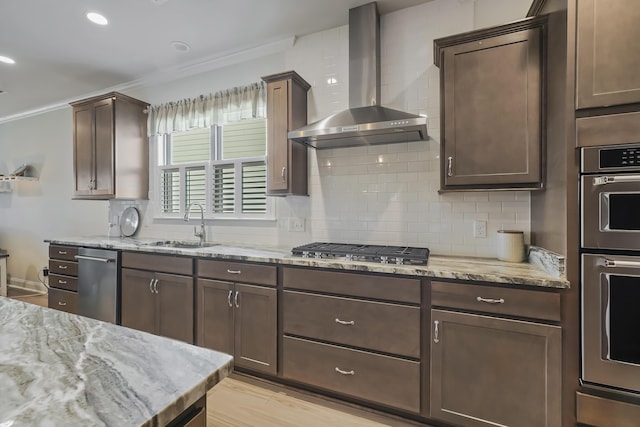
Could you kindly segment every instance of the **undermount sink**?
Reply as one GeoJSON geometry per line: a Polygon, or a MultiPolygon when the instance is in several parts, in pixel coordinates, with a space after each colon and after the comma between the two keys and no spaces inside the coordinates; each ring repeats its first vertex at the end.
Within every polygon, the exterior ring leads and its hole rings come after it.
{"type": "Polygon", "coordinates": [[[151,246],[166,247],[187,249],[194,248],[203,248],[210,247],[218,245],[217,243],[206,242],[202,243],[198,241],[157,241],[159,242],[154,242],[149,245],[151,246]]]}

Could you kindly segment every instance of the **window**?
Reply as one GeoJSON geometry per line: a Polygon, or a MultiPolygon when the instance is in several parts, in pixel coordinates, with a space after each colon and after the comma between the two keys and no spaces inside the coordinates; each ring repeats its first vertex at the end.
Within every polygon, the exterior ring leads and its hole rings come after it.
{"type": "Polygon", "coordinates": [[[266,197],[266,119],[259,119],[247,119],[215,126],[165,134],[160,140],[158,151],[160,212],[163,217],[181,217],[190,203],[195,202],[200,203],[205,209],[206,218],[260,219],[273,219],[271,200],[266,197]]]}

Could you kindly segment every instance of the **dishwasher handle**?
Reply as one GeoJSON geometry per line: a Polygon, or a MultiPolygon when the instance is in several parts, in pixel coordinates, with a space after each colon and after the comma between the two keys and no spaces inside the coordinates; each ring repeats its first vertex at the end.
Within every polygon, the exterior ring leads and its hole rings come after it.
{"type": "Polygon", "coordinates": [[[95,257],[80,255],[75,255],[75,259],[78,260],[84,260],[100,262],[107,263],[114,262],[115,260],[116,259],[104,258],[95,257]]]}

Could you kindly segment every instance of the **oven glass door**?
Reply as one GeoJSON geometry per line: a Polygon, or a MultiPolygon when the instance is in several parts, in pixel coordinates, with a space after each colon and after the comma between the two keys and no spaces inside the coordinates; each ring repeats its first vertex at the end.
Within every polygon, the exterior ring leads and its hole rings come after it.
{"type": "Polygon", "coordinates": [[[640,245],[640,175],[621,175],[583,175],[581,184],[582,192],[582,248],[607,249],[638,250],[640,245]]]}
{"type": "Polygon", "coordinates": [[[640,326],[640,310],[637,305],[640,300],[640,257],[586,254],[582,254],[583,268],[582,279],[583,287],[582,298],[583,370],[583,380],[597,384],[625,389],[635,392],[640,392],[640,326]]]}

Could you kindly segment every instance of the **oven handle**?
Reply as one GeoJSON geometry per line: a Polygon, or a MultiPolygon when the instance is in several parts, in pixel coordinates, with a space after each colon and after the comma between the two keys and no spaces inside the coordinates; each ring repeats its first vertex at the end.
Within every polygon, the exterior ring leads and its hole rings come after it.
{"type": "Polygon", "coordinates": [[[602,301],[601,314],[603,334],[601,338],[601,344],[602,358],[606,360],[611,360],[610,349],[610,300],[609,296],[610,292],[610,275],[605,273],[602,277],[602,284],[601,295],[602,301]]]}
{"type": "Polygon", "coordinates": [[[640,262],[634,261],[627,261],[615,260],[605,259],[604,262],[604,266],[607,268],[614,268],[618,267],[623,268],[631,268],[640,269],[640,262]]]}
{"type": "Polygon", "coordinates": [[[622,175],[618,176],[602,176],[593,178],[593,185],[596,186],[603,185],[611,183],[634,182],[640,182],[640,175],[622,175]]]}

